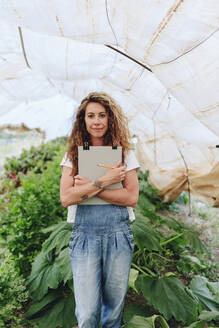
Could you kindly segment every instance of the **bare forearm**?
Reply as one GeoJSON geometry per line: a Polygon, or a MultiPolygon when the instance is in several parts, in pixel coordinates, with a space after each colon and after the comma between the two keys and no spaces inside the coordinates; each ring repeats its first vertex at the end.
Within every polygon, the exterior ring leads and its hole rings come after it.
{"type": "Polygon", "coordinates": [[[63,206],[67,207],[73,204],[78,204],[82,202],[87,199],[88,199],[96,195],[106,187],[110,184],[108,180],[103,177],[100,178],[94,181],[89,181],[88,179],[86,183],[84,183],[68,187],[67,189],[61,190],[61,201],[63,206]]]}
{"type": "Polygon", "coordinates": [[[69,173],[65,170],[62,176],[61,180],[60,195],[61,201],[63,206],[67,207],[73,204],[78,204],[89,198],[90,198],[96,195],[106,187],[113,184],[120,182],[124,179],[125,174],[125,170],[123,166],[119,168],[119,163],[117,168],[111,169],[103,176],[99,178],[94,182],[90,181],[85,177],[78,175],[78,174],[74,176],[74,185],[72,185],[72,181],[70,181],[70,177],[69,173]]]}
{"type": "Polygon", "coordinates": [[[99,192],[97,196],[107,201],[108,202],[116,205],[127,206],[135,207],[137,204],[138,199],[138,195],[136,195],[124,188],[120,188],[122,189],[107,189],[100,191],[99,192]]]}
{"type": "Polygon", "coordinates": [[[92,197],[99,193],[102,189],[102,184],[99,184],[93,181],[89,181],[88,183],[81,185],[68,188],[65,192],[61,194],[61,199],[63,206],[67,207],[73,204],[78,204],[82,202],[87,199],[92,197]]]}

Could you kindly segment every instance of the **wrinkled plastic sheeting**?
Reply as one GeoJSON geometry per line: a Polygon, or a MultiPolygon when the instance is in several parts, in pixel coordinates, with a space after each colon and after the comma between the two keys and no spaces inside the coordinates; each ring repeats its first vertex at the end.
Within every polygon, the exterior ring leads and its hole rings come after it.
{"type": "MultiPolygon", "coordinates": [[[[26,100],[36,100],[43,99],[47,97],[55,95],[57,92],[49,78],[40,72],[33,69],[29,69],[24,61],[18,29],[17,25],[7,25],[6,22],[1,22],[0,25],[0,116],[6,113],[17,105],[26,100]]],[[[1,6],[0,8],[0,14],[1,12],[1,6]]]]}
{"type": "Polygon", "coordinates": [[[167,202],[176,199],[182,191],[190,189],[195,195],[214,206],[219,206],[219,150],[214,147],[219,141],[219,112],[218,108],[219,82],[218,62],[219,52],[219,41],[218,22],[219,4],[218,0],[162,0],[140,0],[136,2],[131,0],[109,1],[96,0],[84,1],[52,1],[34,0],[6,1],[1,0],[0,17],[2,21],[0,55],[0,95],[1,101],[0,115],[22,100],[40,99],[61,92],[78,102],[91,91],[104,91],[109,93],[119,102],[129,119],[131,132],[137,139],[136,153],[143,168],[149,169],[151,182],[167,202]],[[110,45],[120,50],[146,66],[149,70],[106,46],[110,45]],[[21,27],[27,63],[25,62],[17,26],[21,27]]]}

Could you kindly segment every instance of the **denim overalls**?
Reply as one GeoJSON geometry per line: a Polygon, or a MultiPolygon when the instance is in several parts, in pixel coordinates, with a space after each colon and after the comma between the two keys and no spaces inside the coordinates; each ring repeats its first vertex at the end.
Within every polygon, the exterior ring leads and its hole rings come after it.
{"type": "Polygon", "coordinates": [[[129,215],[126,207],[109,204],[105,205],[78,205],[76,215],[75,222],[69,244],[70,258],[72,266],[76,307],[76,315],[79,328],[98,328],[100,319],[102,328],[119,328],[124,304],[124,301],[128,286],[128,282],[134,244],[133,237],[129,224],[129,215]]]}

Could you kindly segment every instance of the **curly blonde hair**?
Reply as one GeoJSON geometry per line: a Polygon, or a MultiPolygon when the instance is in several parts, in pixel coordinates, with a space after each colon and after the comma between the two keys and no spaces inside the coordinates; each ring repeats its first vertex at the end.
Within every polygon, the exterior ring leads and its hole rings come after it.
{"type": "Polygon", "coordinates": [[[71,175],[75,176],[74,175],[78,174],[78,146],[82,146],[86,142],[92,145],[89,133],[87,131],[85,121],[85,114],[86,108],[88,103],[93,102],[103,105],[106,110],[108,114],[108,129],[103,138],[103,144],[106,146],[122,146],[122,161],[124,162],[126,152],[131,149],[130,137],[130,133],[128,127],[128,121],[121,108],[115,101],[114,99],[107,94],[103,92],[90,92],[81,102],[76,114],[76,118],[70,135],[68,141],[67,156],[72,163],[73,167],[71,175]]]}

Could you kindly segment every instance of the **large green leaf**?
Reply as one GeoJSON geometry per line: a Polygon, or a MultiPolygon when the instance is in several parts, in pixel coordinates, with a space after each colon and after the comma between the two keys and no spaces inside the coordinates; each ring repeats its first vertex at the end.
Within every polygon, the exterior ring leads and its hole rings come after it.
{"type": "Polygon", "coordinates": [[[30,293],[32,298],[38,300],[40,300],[47,292],[49,287],[50,288],[56,289],[61,281],[62,279],[60,269],[58,265],[54,261],[52,252],[44,253],[46,252],[41,251],[41,252],[36,258],[33,264],[31,273],[29,277],[28,278],[28,284],[30,293]]]}
{"type": "Polygon", "coordinates": [[[187,229],[184,233],[184,237],[185,237],[190,246],[193,251],[193,252],[198,253],[207,253],[207,249],[205,244],[202,242],[198,236],[198,233],[187,229]]]}
{"type": "Polygon", "coordinates": [[[141,210],[143,214],[147,215],[150,212],[155,212],[156,207],[155,206],[155,205],[151,203],[147,197],[142,193],[140,193],[138,202],[138,206],[141,210]]]}
{"type": "Polygon", "coordinates": [[[184,327],[187,328],[202,328],[207,327],[211,328],[208,326],[206,326],[206,322],[214,320],[218,320],[219,318],[219,312],[207,311],[202,311],[199,317],[200,321],[195,322],[190,325],[189,327],[184,327]]]}
{"type": "Polygon", "coordinates": [[[209,282],[208,281],[207,286],[212,294],[214,295],[217,302],[219,303],[219,281],[215,282],[209,282]]]}
{"type": "MultiPolygon", "coordinates": [[[[207,279],[207,278],[200,276],[195,276],[192,280],[190,284],[190,287],[193,292],[199,300],[200,303],[203,310],[218,311],[219,311],[219,303],[217,295],[213,295],[210,289],[208,288],[208,284],[210,283],[207,279]]],[[[211,285],[209,285],[213,288],[211,283],[211,285]]]]}
{"type": "Polygon", "coordinates": [[[43,249],[48,252],[49,251],[55,248],[56,248],[56,254],[58,254],[61,250],[62,248],[67,246],[69,243],[72,229],[72,225],[68,224],[70,223],[63,222],[53,227],[55,230],[51,233],[49,237],[43,244],[43,249]]]}
{"type": "Polygon", "coordinates": [[[165,225],[171,230],[173,230],[177,232],[182,232],[184,227],[186,226],[182,223],[183,222],[178,221],[174,218],[169,216],[161,216],[160,219],[161,224],[165,225]]]}
{"type": "Polygon", "coordinates": [[[158,234],[148,222],[142,218],[141,219],[135,220],[133,224],[132,225],[132,229],[134,236],[135,241],[138,247],[143,250],[145,248],[148,250],[161,250],[161,247],[159,241],[159,236],[158,234]]]}
{"type": "Polygon", "coordinates": [[[69,248],[67,247],[61,251],[55,261],[56,264],[59,268],[61,277],[59,278],[62,279],[64,281],[64,285],[69,279],[70,281],[72,278],[72,271],[70,259],[69,254],[69,248]]]}
{"type": "Polygon", "coordinates": [[[132,304],[125,308],[123,315],[123,319],[124,323],[128,323],[133,317],[137,315],[137,316],[141,316],[145,317],[150,316],[154,313],[151,313],[151,311],[146,305],[138,304],[132,304]]]}
{"type": "Polygon", "coordinates": [[[182,253],[181,258],[183,261],[192,263],[193,265],[199,267],[197,268],[204,269],[206,266],[200,263],[202,262],[200,261],[199,258],[196,257],[185,253],[185,255],[183,254],[182,253]]]}
{"type": "Polygon", "coordinates": [[[48,294],[43,297],[40,301],[32,301],[28,310],[26,313],[26,317],[29,318],[31,318],[40,313],[46,309],[48,309],[52,304],[56,302],[60,299],[62,298],[62,291],[59,289],[55,289],[57,290],[50,290],[48,294]]]}
{"type": "Polygon", "coordinates": [[[202,328],[207,327],[205,325],[205,321],[196,321],[198,322],[193,322],[192,324],[187,327],[184,328],[202,328]]]}
{"type": "Polygon", "coordinates": [[[74,314],[75,310],[75,305],[74,296],[72,292],[68,290],[68,293],[66,293],[66,289],[62,292],[60,287],[59,290],[54,291],[50,291],[40,302],[36,302],[31,305],[29,310],[27,314],[28,319],[32,320],[32,322],[37,324],[39,328],[53,328],[57,327],[70,328],[77,323],[76,318],[74,314]],[[50,294],[54,294],[51,298],[50,294]],[[47,307],[43,305],[47,303],[47,307]],[[48,301],[52,300],[52,302],[48,301]]]}
{"type": "Polygon", "coordinates": [[[219,320],[219,311],[216,312],[212,311],[202,311],[199,317],[200,320],[210,321],[213,320],[219,320]]]}
{"type": "Polygon", "coordinates": [[[194,253],[207,253],[207,248],[205,244],[203,243],[199,237],[199,233],[191,230],[188,226],[186,226],[183,222],[177,221],[173,218],[169,217],[162,217],[160,221],[162,223],[160,224],[165,224],[169,228],[172,230],[179,232],[183,232],[184,240],[185,238],[186,243],[190,245],[190,247],[194,253]]]}
{"type": "Polygon", "coordinates": [[[168,324],[167,323],[163,317],[159,315],[153,315],[152,317],[148,317],[148,318],[136,315],[125,325],[125,328],[153,328],[158,327],[157,324],[159,324],[159,327],[164,328],[169,328],[168,324]],[[156,327],[155,325],[156,322],[156,327]]]}
{"type": "Polygon", "coordinates": [[[130,272],[128,284],[128,286],[134,289],[137,294],[138,292],[135,286],[135,282],[139,274],[139,271],[134,269],[131,269],[130,272]]]}
{"type": "Polygon", "coordinates": [[[71,223],[65,222],[61,221],[63,222],[59,222],[59,223],[48,226],[45,228],[44,228],[40,230],[44,233],[51,232],[51,233],[60,229],[60,227],[64,226],[62,225],[65,224],[63,225],[67,224],[69,225],[69,229],[72,230],[73,226],[73,224],[71,223]]]}
{"type": "Polygon", "coordinates": [[[197,307],[197,303],[193,297],[186,290],[186,288],[182,282],[178,278],[171,276],[166,276],[159,278],[140,275],[136,282],[137,289],[142,291],[143,294],[149,304],[154,306],[160,313],[164,315],[167,320],[173,316],[176,320],[185,322],[186,323],[190,323],[197,320],[198,314],[197,307]]]}
{"type": "MultiPolygon", "coordinates": [[[[140,220],[144,220],[144,222],[148,222],[146,223],[151,224],[150,221],[150,219],[142,214],[139,208],[135,208],[134,213],[135,211],[135,217],[136,219],[134,222],[136,222],[136,220],[140,220]]],[[[133,223],[132,221],[132,226],[133,224],[133,223]]]]}

